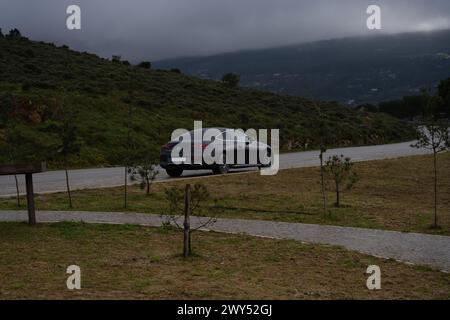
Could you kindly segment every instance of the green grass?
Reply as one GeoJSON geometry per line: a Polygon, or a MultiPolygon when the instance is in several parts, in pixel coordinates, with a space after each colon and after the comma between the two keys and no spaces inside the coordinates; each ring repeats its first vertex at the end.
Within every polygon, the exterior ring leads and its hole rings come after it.
{"type": "Polygon", "coordinates": [[[209,232],[198,232],[193,235],[193,256],[184,260],[180,254],[182,247],[182,234],[177,230],[131,226],[105,225],[92,225],[77,223],[41,224],[34,227],[21,223],[0,223],[0,299],[233,299],[450,299],[450,275],[419,266],[414,266],[348,251],[338,247],[308,245],[293,241],[267,239],[209,232]],[[366,287],[366,268],[374,264],[380,266],[382,273],[382,290],[370,292],[366,287]],[[81,290],[69,291],[66,287],[66,268],[73,263],[81,267],[81,290]]]}
{"type": "MultiPolygon", "coordinates": [[[[355,164],[355,169],[361,178],[352,191],[342,193],[343,206],[339,208],[333,207],[334,195],[331,191],[327,193],[329,208],[324,214],[322,207],[318,168],[293,169],[280,171],[276,176],[261,176],[257,173],[236,174],[198,179],[154,183],[150,197],[137,187],[130,188],[128,209],[123,209],[123,188],[112,188],[97,190],[85,190],[73,192],[74,210],[93,211],[123,211],[159,214],[168,212],[168,204],[165,198],[164,189],[174,186],[182,187],[187,183],[204,183],[209,190],[211,197],[204,210],[196,214],[229,218],[239,218],[323,224],[382,229],[450,235],[450,174],[450,153],[439,154],[438,219],[439,229],[430,228],[433,221],[433,187],[432,158],[428,156],[418,156],[389,160],[365,162],[355,164]],[[215,208],[214,198],[221,209],[215,208]]],[[[36,196],[36,208],[43,210],[69,210],[66,193],[58,193],[36,196]]],[[[0,209],[17,209],[15,199],[0,199],[0,209]]]]}

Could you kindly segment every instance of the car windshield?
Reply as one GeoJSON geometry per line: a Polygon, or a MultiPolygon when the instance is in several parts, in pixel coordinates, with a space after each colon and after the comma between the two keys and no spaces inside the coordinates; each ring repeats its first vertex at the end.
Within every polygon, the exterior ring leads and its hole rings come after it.
{"type": "Polygon", "coordinates": [[[228,129],[222,128],[202,128],[204,129],[192,130],[181,135],[174,139],[172,140],[175,142],[179,142],[181,137],[183,141],[204,142],[208,142],[212,141],[215,137],[223,134],[228,129]]]}

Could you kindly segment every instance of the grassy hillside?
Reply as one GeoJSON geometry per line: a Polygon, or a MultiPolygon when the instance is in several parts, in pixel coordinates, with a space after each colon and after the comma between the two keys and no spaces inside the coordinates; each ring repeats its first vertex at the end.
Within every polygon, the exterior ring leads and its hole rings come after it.
{"type": "MultiPolygon", "coordinates": [[[[78,143],[81,147],[80,156],[70,159],[73,166],[109,165],[122,164],[127,137],[127,122],[131,119],[131,139],[138,148],[157,156],[160,145],[168,140],[174,128],[191,128],[194,120],[203,120],[205,126],[227,126],[237,128],[277,128],[281,130],[282,148],[312,148],[318,145],[318,113],[313,103],[303,98],[284,96],[248,89],[231,89],[218,82],[199,79],[168,71],[143,69],[130,66],[121,62],[102,59],[92,54],[76,52],[66,47],[56,47],[51,44],[30,41],[24,38],[0,38],[0,162],[11,162],[11,154],[14,161],[47,159],[52,166],[60,166],[60,160],[56,155],[60,142],[58,136],[63,115],[73,114],[75,124],[78,129],[78,143]],[[133,107],[129,118],[129,106],[133,107]]],[[[352,145],[386,143],[412,138],[413,131],[410,127],[388,116],[346,109],[335,103],[320,103],[331,132],[330,145],[352,145]]]]}
{"type": "Polygon", "coordinates": [[[185,58],[162,61],[156,64],[159,68],[179,68],[188,74],[215,79],[220,79],[224,73],[233,72],[240,74],[243,85],[256,88],[294,95],[319,97],[324,100],[333,100],[345,102],[355,100],[354,104],[371,103],[400,98],[404,96],[419,93],[421,88],[434,88],[439,81],[450,76],[450,29],[432,32],[424,32],[356,37],[313,42],[285,47],[245,51],[202,57],[185,58]]]}

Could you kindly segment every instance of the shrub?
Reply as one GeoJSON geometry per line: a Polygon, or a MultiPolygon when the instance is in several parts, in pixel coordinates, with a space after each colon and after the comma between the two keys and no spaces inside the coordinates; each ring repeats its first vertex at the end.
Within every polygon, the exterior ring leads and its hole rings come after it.
{"type": "Polygon", "coordinates": [[[236,74],[230,73],[226,73],[222,78],[222,82],[231,88],[236,88],[238,85],[240,81],[240,76],[236,74]]]}
{"type": "Polygon", "coordinates": [[[140,68],[147,69],[151,69],[151,62],[145,61],[144,61],[138,64],[139,69],[140,68]]]}

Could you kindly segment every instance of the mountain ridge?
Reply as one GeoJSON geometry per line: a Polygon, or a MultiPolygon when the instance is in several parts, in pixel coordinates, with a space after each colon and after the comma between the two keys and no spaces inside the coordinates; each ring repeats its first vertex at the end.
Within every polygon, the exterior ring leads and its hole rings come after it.
{"type": "Polygon", "coordinates": [[[156,67],[165,69],[178,68],[187,74],[209,79],[219,79],[224,74],[230,72],[238,73],[241,77],[241,86],[257,88],[277,93],[310,97],[337,101],[354,105],[366,103],[375,103],[417,93],[424,87],[434,88],[439,81],[450,76],[450,31],[445,29],[431,32],[412,32],[396,34],[383,34],[333,39],[261,49],[244,50],[207,56],[178,58],[159,61],[155,62],[156,67]]]}

